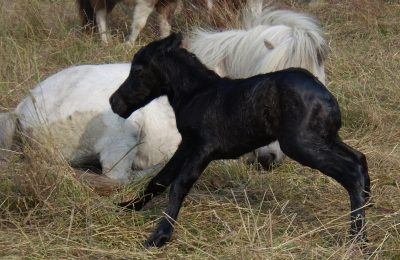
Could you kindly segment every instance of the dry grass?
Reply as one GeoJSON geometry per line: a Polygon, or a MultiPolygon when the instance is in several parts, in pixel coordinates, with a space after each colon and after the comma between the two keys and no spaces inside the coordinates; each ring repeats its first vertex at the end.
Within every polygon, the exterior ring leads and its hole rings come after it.
{"type": "MultiPolygon", "coordinates": [[[[0,258],[5,259],[268,259],[400,259],[400,143],[400,3],[396,0],[335,0],[309,6],[303,1],[275,0],[277,6],[313,14],[320,20],[330,44],[331,52],[327,66],[328,86],[340,103],[343,119],[342,137],[349,144],[367,154],[372,184],[374,206],[367,209],[367,227],[370,246],[362,252],[352,245],[347,235],[349,224],[349,201],[345,190],[329,178],[289,160],[274,170],[266,172],[232,162],[215,162],[208,168],[187,199],[180,213],[172,241],[160,249],[146,250],[140,245],[153,231],[167,203],[167,195],[162,195],[140,212],[117,212],[112,203],[133,195],[145,185],[146,179],[104,196],[74,178],[74,172],[52,147],[31,148],[15,146],[16,152],[10,155],[10,161],[0,165],[0,258]]],[[[51,74],[72,65],[94,63],[129,62],[137,49],[155,37],[155,29],[148,26],[140,36],[138,45],[134,48],[121,44],[128,31],[130,12],[126,6],[120,5],[112,15],[115,40],[105,47],[96,35],[90,36],[80,34],[78,17],[73,0],[50,0],[12,1],[0,0],[0,110],[5,111],[16,106],[33,86],[51,74]]],[[[185,17],[185,11],[176,15],[175,28],[187,30],[194,26],[204,24],[198,16],[185,17]]]]}

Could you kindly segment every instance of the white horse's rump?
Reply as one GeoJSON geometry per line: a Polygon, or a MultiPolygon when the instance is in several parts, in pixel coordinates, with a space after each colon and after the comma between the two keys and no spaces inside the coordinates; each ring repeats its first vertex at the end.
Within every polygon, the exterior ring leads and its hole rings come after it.
{"type": "MultiPolygon", "coordinates": [[[[104,175],[127,182],[131,179],[131,168],[144,169],[170,158],[175,151],[181,139],[176,129],[174,113],[165,97],[159,98],[140,110],[133,113],[126,121],[112,112],[108,99],[127,77],[130,70],[130,64],[110,64],[108,65],[92,65],[78,66],[63,70],[40,83],[31,91],[31,95],[23,100],[12,114],[0,114],[0,140],[0,146],[9,150],[15,126],[10,115],[16,115],[23,132],[35,139],[45,143],[50,141],[60,149],[64,157],[74,165],[87,164],[94,160],[101,162],[104,175]]],[[[309,70],[324,83],[324,65],[327,55],[327,47],[321,36],[319,27],[306,15],[288,11],[271,11],[261,13],[246,21],[250,25],[249,29],[229,31],[214,33],[197,31],[188,41],[187,48],[194,53],[210,68],[216,70],[221,76],[245,77],[289,67],[300,66],[309,70]],[[275,21],[280,21],[278,26],[275,21]],[[265,17],[275,17],[270,19],[265,17]]],[[[273,162],[279,163],[284,157],[277,142],[269,146],[261,148],[247,155],[248,161],[254,161],[257,157],[260,162],[267,166],[273,162]]]]}

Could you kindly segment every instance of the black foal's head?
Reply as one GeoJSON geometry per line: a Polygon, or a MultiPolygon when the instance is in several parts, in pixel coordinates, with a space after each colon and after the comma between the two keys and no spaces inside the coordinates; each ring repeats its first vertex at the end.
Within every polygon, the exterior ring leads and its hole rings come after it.
{"type": "Polygon", "coordinates": [[[169,78],[166,74],[163,66],[168,66],[168,64],[163,64],[163,57],[166,53],[179,48],[182,42],[182,33],[172,34],[168,38],[153,42],[141,48],[135,55],[133,59],[130,72],[128,77],[122,84],[113,94],[110,98],[110,102],[113,112],[124,118],[128,118],[133,112],[147,104],[159,96],[167,94],[170,88],[169,78]]]}

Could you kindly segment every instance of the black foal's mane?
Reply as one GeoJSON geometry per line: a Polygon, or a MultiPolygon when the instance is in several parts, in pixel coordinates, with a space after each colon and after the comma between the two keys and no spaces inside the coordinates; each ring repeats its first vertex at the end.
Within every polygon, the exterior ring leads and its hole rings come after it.
{"type": "Polygon", "coordinates": [[[164,71],[167,72],[167,77],[171,79],[172,78],[182,78],[183,75],[191,79],[191,84],[185,84],[185,90],[189,91],[192,90],[187,88],[193,86],[194,88],[193,80],[199,82],[203,82],[221,79],[221,78],[217,73],[212,70],[208,69],[199,59],[195,54],[189,52],[185,49],[181,48],[169,50],[161,50],[152,60],[153,65],[159,67],[161,63],[165,67],[164,71]]]}

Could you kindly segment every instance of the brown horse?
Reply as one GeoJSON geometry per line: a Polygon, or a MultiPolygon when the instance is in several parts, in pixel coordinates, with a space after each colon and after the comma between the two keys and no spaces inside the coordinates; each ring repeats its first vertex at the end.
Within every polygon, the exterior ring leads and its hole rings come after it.
{"type": "MultiPolygon", "coordinates": [[[[240,20],[240,16],[244,7],[257,8],[261,8],[263,0],[192,0],[190,1],[183,1],[183,9],[189,16],[193,15],[193,12],[198,13],[205,14],[207,22],[210,26],[222,29],[233,28],[238,26],[237,21],[240,20]]],[[[134,2],[134,9],[132,18],[131,33],[126,42],[133,44],[137,38],[139,33],[143,29],[150,14],[155,9],[158,14],[159,24],[159,34],[161,38],[168,36],[171,30],[172,20],[174,13],[177,8],[179,0],[129,0],[134,2]]],[[[118,3],[125,0],[77,0],[80,17],[82,21],[82,26],[86,29],[92,29],[97,25],[101,40],[105,43],[108,43],[108,15],[118,3]]]]}
{"type": "Polygon", "coordinates": [[[189,16],[193,14],[193,12],[198,12],[202,13],[202,11],[206,11],[207,22],[210,26],[222,29],[233,28],[237,27],[237,21],[240,20],[240,16],[242,13],[242,9],[248,6],[251,7],[255,7],[258,5],[262,6],[263,1],[255,0],[192,0],[190,1],[184,1],[184,5],[185,11],[189,12],[189,16]]]}
{"type": "MultiPolygon", "coordinates": [[[[171,28],[173,15],[177,6],[177,0],[134,0],[134,9],[132,17],[131,33],[126,43],[134,43],[140,32],[144,27],[149,16],[154,9],[159,15],[159,35],[163,38],[169,35],[171,28]]],[[[77,0],[81,20],[83,28],[92,28],[97,25],[101,40],[105,43],[108,43],[108,15],[118,3],[124,0],[77,0]]]]}

